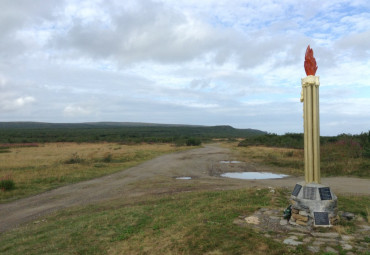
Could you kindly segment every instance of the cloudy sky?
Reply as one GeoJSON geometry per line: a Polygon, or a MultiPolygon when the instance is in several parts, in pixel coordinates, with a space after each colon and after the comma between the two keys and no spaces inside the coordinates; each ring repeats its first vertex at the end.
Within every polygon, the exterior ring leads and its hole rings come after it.
{"type": "Polygon", "coordinates": [[[253,128],[281,134],[287,132],[303,132],[302,106],[300,102],[301,78],[305,76],[303,65],[305,49],[309,43],[312,47],[319,67],[316,75],[320,76],[320,103],[321,131],[322,135],[335,135],[341,133],[358,133],[370,130],[370,0],[308,1],[284,0],[175,0],[171,1],[131,0],[120,1],[100,0],[79,1],[75,0],[2,0],[0,6],[0,121],[84,122],[97,121],[110,121],[213,125],[229,125],[239,128],[253,128]]]}

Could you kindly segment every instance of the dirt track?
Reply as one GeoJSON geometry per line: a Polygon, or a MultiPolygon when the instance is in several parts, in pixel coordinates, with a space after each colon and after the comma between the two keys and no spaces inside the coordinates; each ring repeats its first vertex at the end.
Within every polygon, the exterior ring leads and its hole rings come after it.
{"type": "MultiPolygon", "coordinates": [[[[220,160],[232,160],[232,156],[229,150],[214,144],[197,149],[170,154],[159,157],[121,172],[100,178],[69,185],[34,196],[5,204],[0,204],[0,233],[13,228],[18,225],[38,218],[53,211],[73,206],[90,204],[120,198],[124,198],[128,200],[141,196],[197,190],[229,189],[255,186],[262,187],[286,187],[292,190],[295,183],[302,181],[303,177],[299,178],[293,177],[269,180],[239,180],[219,177],[220,173],[228,171],[264,171],[272,169],[265,166],[244,163],[238,164],[219,164],[220,160]],[[190,176],[193,180],[176,180],[180,176],[190,176]]],[[[323,178],[322,182],[330,185],[335,194],[359,194],[370,195],[370,180],[366,179],[339,177],[323,178]]]]}

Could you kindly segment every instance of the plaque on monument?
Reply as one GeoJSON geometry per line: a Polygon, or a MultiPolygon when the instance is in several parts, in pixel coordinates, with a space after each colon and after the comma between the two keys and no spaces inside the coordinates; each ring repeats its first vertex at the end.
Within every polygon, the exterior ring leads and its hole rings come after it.
{"type": "Polygon", "coordinates": [[[292,193],[293,196],[297,196],[299,193],[302,187],[301,185],[297,184],[296,184],[292,193]]]}
{"type": "Polygon", "coordinates": [[[331,192],[329,187],[325,187],[323,188],[319,188],[319,191],[321,200],[332,200],[332,197],[331,192]]]}
{"type": "Polygon", "coordinates": [[[329,219],[328,212],[314,212],[314,217],[315,225],[330,225],[329,223],[329,219]]]}
{"type": "Polygon", "coordinates": [[[304,199],[315,200],[316,198],[316,188],[314,187],[305,187],[307,186],[303,187],[303,197],[304,199]]]}

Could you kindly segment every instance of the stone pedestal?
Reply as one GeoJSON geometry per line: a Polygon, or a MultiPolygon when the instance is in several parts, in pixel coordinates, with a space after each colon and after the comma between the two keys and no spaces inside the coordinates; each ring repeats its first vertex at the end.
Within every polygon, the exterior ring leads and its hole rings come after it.
{"type": "Polygon", "coordinates": [[[320,184],[312,183],[301,182],[297,183],[292,193],[291,198],[292,209],[291,210],[292,214],[289,222],[292,224],[296,224],[304,226],[325,227],[330,227],[335,224],[338,220],[337,213],[337,199],[336,195],[332,192],[329,186],[320,184]]]}

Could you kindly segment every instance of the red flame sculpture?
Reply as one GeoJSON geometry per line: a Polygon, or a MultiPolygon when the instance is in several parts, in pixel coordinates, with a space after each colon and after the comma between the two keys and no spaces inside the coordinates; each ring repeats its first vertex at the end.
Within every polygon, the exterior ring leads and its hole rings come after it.
{"type": "Polygon", "coordinates": [[[314,76],[318,68],[316,61],[313,55],[313,51],[310,47],[310,45],[308,45],[307,49],[306,49],[304,65],[305,70],[307,77],[308,75],[312,75],[314,76]]]}

